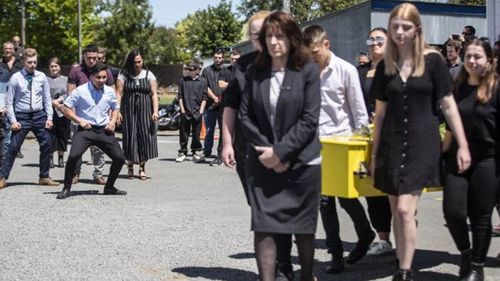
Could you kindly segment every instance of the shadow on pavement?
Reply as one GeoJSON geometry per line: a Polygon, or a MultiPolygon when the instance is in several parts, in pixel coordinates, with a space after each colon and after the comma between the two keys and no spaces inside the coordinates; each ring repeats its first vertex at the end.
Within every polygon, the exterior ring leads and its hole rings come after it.
{"type": "Polygon", "coordinates": [[[175,268],[171,271],[182,274],[188,277],[197,278],[199,277],[211,280],[215,280],[232,281],[236,280],[241,281],[254,281],[259,277],[256,273],[248,271],[237,269],[228,268],[222,267],[182,267],[178,268],[175,268]]]}
{"type": "Polygon", "coordinates": [[[9,182],[7,179],[7,187],[5,188],[8,188],[16,186],[26,185],[34,187],[39,187],[37,182],[9,182]]]}
{"type": "Polygon", "coordinates": [[[253,252],[250,252],[246,253],[240,253],[228,256],[231,258],[236,259],[254,259],[255,257],[255,256],[253,252]]]}
{"type": "MultiPolygon", "coordinates": [[[[76,196],[94,195],[104,195],[103,193],[99,193],[99,191],[97,190],[80,190],[78,191],[71,191],[70,193],[71,197],[76,196]]],[[[60,194],[60,191],[56,191],[54,192],[45,192],[42,194],[47,194],[56,195],[60,194]]],[[[107,194],[106,196],[108,196],[107,194]]]]}

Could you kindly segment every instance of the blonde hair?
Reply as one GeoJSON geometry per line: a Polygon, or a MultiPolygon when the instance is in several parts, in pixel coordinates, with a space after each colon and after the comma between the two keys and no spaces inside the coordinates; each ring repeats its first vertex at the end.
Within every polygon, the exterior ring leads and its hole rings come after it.
{"type": "Polygon", "coordinates": [[[248,25],[247,32],[247,36],[250,36],[251,30],[250,32],[251,25],[253,21],[258,20],[265,19],[269,14],[270,16],[271,12],[267,10],[260,10],[251,16],[248,20],[247,25],[248,25]]]}
{"type": "Polygon", "coordinates": [[[399,60],[399,54],[396,46],[390,35],[391,29],[391,20],[396,17],[399,17],[405,20],[411,21],[417,28],[417,31],[413,43],[413,56],[414,70],[412,76],[421,77],[425,71],[425,60],[424,56],[429,53],[433,52],[438,53],[434,49],[428,48],[423,37],[421,17],[419,11],[413,4],[407,3],[403,3],[396,6],[391,12],[388,24],[389,38],[384,55],[385,66],[385,75],[394,75],[398,73],[397,64],[399,60]]]}
{"type": "Polygon", "coordinates": [[[23,54],[23,58],[29,58],[37,56],[37,51],[33,48],[28,48],[24,50],[23,54]]]}

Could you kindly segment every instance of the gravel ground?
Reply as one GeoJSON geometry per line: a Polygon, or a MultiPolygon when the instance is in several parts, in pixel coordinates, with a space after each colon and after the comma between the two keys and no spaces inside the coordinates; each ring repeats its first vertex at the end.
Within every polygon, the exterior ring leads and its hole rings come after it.
{"type": "MultiPolygon", "coordinates": [[[[176,134],[163,132],[160,138],[160,158],[148,162],[147,171],[151,178],[146,181],[126,179],[124,168],[116,186],[129,192],[127,196],[102,196],[102,187],[93,184],[91,177],[92,166],[84,165],[80,183],[74,186],[74,196],[62,201],[54,199],[61,187],[41,187],[36,185],[38,170],[38,148],[35,140],[27,140],[22,148],[25,158],[17,159],[6,189],[0,190],[0,280],[208,280],[253,281],[257,279],[252,242],[252,234],[249,230],[249,210],[236,174],[229,169],[190,162],[174,163],[178,147],[176,134]]],[[[418,250],[415,258],[416,280],[456,280],[459,257],[442,219],[440,193],[424,194],[419,207],[419,229],[418,250]]],[[[316,272],[319,280],[391,280],[390,276],[394,269],[394,256],[365,258],[339,275],[328,275],[323,272],[330,258],[324,247],[324,233],[319,222],[317,235],[316,272]]],[[[487,280],[500,280],[500,271],[493,258],[500,250],[500,238],[493,238],[486,270],[487,280]]],[[[339,211],[346,251],[350,249],[356,240],[352,225],[344,211],[339,211]]],[[[54,168],[50,174],[55,180],[63,181],[63,168],[54,168]]],[[[299,269],[297,255],[294,248],[293,260],[297,274],[299,269]]]]}

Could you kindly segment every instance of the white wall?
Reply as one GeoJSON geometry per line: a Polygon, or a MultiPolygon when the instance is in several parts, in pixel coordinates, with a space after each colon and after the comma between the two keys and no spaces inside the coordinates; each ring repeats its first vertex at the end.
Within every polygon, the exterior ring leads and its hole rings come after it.
{"type": "Polygon", "coordinates": [[[496,42],[494,41],[500,40],[500,0],[487,0],[487,24],[488,36],[492,42],[496,42]]]}

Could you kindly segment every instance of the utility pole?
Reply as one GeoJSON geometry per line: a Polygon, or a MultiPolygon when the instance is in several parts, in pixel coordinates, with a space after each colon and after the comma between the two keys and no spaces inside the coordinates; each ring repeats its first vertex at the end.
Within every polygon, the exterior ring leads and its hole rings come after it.
{"type": "Polygon", "coordinates": [[[26,6],[25,0],[21,0],[21,41],[24,47],[25,45],[26,47],[26,27],[25,4],[26,6]]]}
{"type": "Polygon", "coordinates": [[[290,0],[283,0],[283,11],[289,13],[290,13],[290,0]]]}
{"type": "Polygon", "coordinates": [[[82,61],[82,46],[81,27],[81,4],[80,0],[77,0],[77,12],[78,30],[78,59],[79,57],[78,63],[81,63],[82,61]]]}

